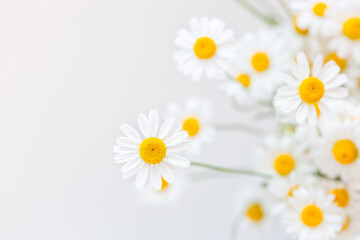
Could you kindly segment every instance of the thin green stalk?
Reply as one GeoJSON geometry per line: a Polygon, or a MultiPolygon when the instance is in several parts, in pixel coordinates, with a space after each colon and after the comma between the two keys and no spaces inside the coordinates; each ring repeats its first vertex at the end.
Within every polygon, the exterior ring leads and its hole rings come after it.
{"type": "Polygon", "coordinates": [[[216,129],[220,131],[230,131],[234,130],[252,134],[261,136],[267,133],[260,129],[259,128],[248,125],[235,123],[223,123],[219,124],[219,123],[217,124],[212,124],[215,128],[216,129]]]}
{"type": "Polygon", "coordinates": [[[291,20],[293,17],[293,16],[292,12],[287,3],[283,0],[278,0],[279,4],[280,4],[284,11],[289,17],[291,20]]]}
{"type": "Polygon", "coordinates": [[[251,13],[255,16],[262,20],[270,25],[277,25],[278,23],[274,18],[267,16],[255,7],[249,3],[245,0],[234,0],[241,5],[251,13]]]}
{"type": "Polygon", "coordinates": [[[234,174],[246,175],[255,176],[268,179],[269,178],[271,178],[271,176],[267,174],[262,173],[251,170],[241,169],[237,169],[221,167],[213,165],[197,162],[191,162],[191,165],[194,166],[201,167],[209,169],[216,171],[227,173],[234,174]]]}

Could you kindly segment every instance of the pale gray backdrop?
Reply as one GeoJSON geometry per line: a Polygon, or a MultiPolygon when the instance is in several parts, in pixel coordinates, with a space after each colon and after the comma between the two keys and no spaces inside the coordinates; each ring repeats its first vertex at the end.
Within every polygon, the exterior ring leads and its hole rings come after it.
{"type": "MultiPolygon", "coordinates": [[[[114,164],[112,148],[116,137],[120,134],[120,125],[125,122],[135,124],[137,113],[157,108],[163,113],[169,101],[183,102],[187,96],[198,96],[212,99],[217,114],[213,122],[244,122],[248,120],[247,115],[234,112],[227,97],[218,90],[218,83],[214,81],[193,82],[178,73],[170,55],[176,50],[173,42],[177,29],[188,26],[188,19],[193,16],[213,16],[223,20],[240,35],[247,30],[259,28],[262,24],[231,0],[137,0],[63,0],[59,1],[39,0],[0,0],[0,120],[0,240],[77,240],[194,239],[228,239],[231,224],[235,215],[234,209],[236,192],[253,179],[234,177],[206,181],[192,185],[175,205],[151,206],[138,203],[133,179],[125,181],[121,177],[119,165],[114,164]]],[[[250,149],[254,147],[259,140],[246,134],[225,132],[218,135],[214,146],[205,149],[204,154],[193,159],[228,166],[245,166],[249,164],[250,149]]]]}

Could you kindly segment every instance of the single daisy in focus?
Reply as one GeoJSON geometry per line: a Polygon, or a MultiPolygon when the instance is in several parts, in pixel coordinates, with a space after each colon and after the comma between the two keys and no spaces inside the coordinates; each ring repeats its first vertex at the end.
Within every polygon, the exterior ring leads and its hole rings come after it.
{"type": "Polygon", "coordinates": [[[336,33],[330,40],[328,44],[329,49],[335,52],[339,57],[344,59],[347,58],[354,59],[358,63],[360,63],[360,6],[353,4],[347,4],[351,1],[340,1],[347,7],[340,7],[336,12],[335,18],[338,24],[336,33]]]}
{"type": "Polygon", "coordinates": [[[314,169],[309,155],[304,145],[300,144],[291,137],[284,137],[280,138],[274,135],[269,136],[265,137],[262,147],[257,149],[255,152],[256,157],[260,161],[256,164],[262,164],[262,168],[266,171],[276,176],[285,177],[289,175],[296,170],[304,173],[312,172],[314,169]]]}
{"type": "Polygon", "coordinates": [[[272,206],[272,202],[269,198],[265,189],[258,186],[252,187],[246,187],[241,189],[237,198],[238,198],[237,205],[235,209],[240,209],[236,211],[239,213],[236,224],[236,232],[239,237],[235,239],[249,239],[253,240],[276,239],[282,239],[279,235],[286,234],[276,222],[276,218],[271,213],[272,206]]]}
{"type": "Polygon", "coordinates": [[[188,133],[189,139],[192,143],[192,147],[188,151],[188,153],[193,154],[198,154],[201,150],[204,144],[213,144],[216,132],[215,128],[210,123],[214,115],[213,109],[209,100],[203,100],[195,98],[188,98],[185,103],[183,108],[177,104],[173,103],[168,105],[168,117],[174,117],[182,123],[182,129],[188,133]]]}
{"type": "Polygon", "coordinates": [[[301,187],[293,191],[293,196],[288,199],[289,207],[284,214],[284,219],[287,225],[287,232],[300,240],[306,240],[333,239],[341,231],[344,220],[341,209],[333,202],[335,196],[328,194],[321,190],[311,190],[301,187]]]}
{"type": "Polygon", "coordinates": [[[296,25],[299,31],[307,32],[311,35],[328,37],[335,33],[336,29],[336,24],[331,17],[331,12],[336,11],[338,3],[343,0],[296,0],[292,2],[291,6],[296,13],[296,25]]]}
{"type": "Polygon", "coordinates": [[[280,77],[287,85],[278,89],[274,100],[274,104],[282,113],[289,113],[296,110],[296,122],[302,124],[307,121],[311,126],[315,126],[319,115],[322,114],[328,114],[330,111],[330,105],[338,100],[348,96],[348,89],[340,86],[347,82],[347,78],[344,74],[339,74],[340,68],[332,60],[323,66],[323,55],[318,55],[315,59],[314,63],[310,72],[310,64],[305,54],[302,52],[297,55],[296,62],[292,62],[291,70],[294,76],[295,77],[283,73],[280,77]]]}
{"type": "Polygon", "coordinates": [[[184,168],[189,167],[190,161],[182,156],[177,154],[182,151],[187,149],[192,146],[188,141],[188,133],[181,130],[181,124],[176,122],[174,118],[168,118],[159,129],[159,116],[157,111],[152,110],[148,118],[143,114],[138,114],[138,125],[141,131],[142,135],[132,127],[126,124],[121,125],[121,129],[125,136],[118,137],[116,141],[118,145],[114,147],[114,152],[116,152],[115,163],[125,163],[121,170],[124,178],[126,179],[136,174],[137,175],[135,185],[139,188],[143,188],[144,186],[148,189],[161,190],[164,181],[171,184],[175,181],[174,172],[179,168],[184,168]]]}
{"type": "Polygon", "coordinates": [[[320,171],[332,179],[340,176],[343,181],[349,181],[353,179],[360,179],[360,159],[359,155],[360,143],[360,127],[358,123],[354,122],[349,122],[339,123],[335,122],[332,126],[329,126],[326,130],[322,129],[322,136],[319,140],[318,144],[314,153],[314,160],[320,171]]]}
{"type": "Polygon", "coordinates": [[[234,94],[241,94],[240,90],[246,93],[251,97],[258,101],[271,101],[276,89],[281,82],[279,82],[275,72],[286,70],[290,59],[291,59],[291,51],[287,51],[286,44],[286,39],[279,35],[278,30],[262,30],[256,33],[249,32],[244,34],[242,38],[237,43],[237,55],[229,72],[229,76],[225,81],[229,81],[229,84],[225,85],[225,90],[228,89],[227,92],[234,94]]]}
{"type": "Polygon", "coordinates": [[[306,175],[302,173],[298,172],[293,172],[287,178],[277,176],[269,180],[268,190],[270,194],[274,199],[275,204],[271,211],[275,215],[279,215],[283,213],[288,207],[288,201],[287,203],[288,198],[293,196],[293,191],[301,187],[312,187],[317,183],[317,178],[312,175],[306,175]]]}
{"type": "Polygon", "coordinates": [[[204,74],[209,78],[213,78],[223,76],[229,65],[229,60],[235,56],[235,48],[233,47],[234,35],[233,31],[230,29],[225,29],[225,23],[215,18],[201,17],[203,18],[190,18],[190,30],[186,29],[180,29],[175,40],[175,44],[182,49],[174,53],[173,58],[177,63],[178,70],[182,72],[186,76],[191,76],[192,79],[197,81],[201,79],[204,74]]]}

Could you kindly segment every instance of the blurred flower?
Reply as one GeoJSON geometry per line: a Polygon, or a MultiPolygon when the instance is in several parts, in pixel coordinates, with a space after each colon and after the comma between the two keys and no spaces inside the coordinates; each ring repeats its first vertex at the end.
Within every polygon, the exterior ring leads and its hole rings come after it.
{"type": "Polygon", "coordinates": [[[210,101],[205,99],[192,98],[188,98],[185,103],[183,108],[177,104],[173,103],[168,105],[168,117],[174,117],[182,123],[182,129],[188,132],[189,139],[192,143],[192,147],[188,149],[188,153],[192,154],[196,154],[200,153],[203,145],[213,143],[216,132],[215,128],[211,125],[210,121],[212,120],[214,113],[210,101]]]}
{"type": "Polygon", "coordinates": [[[330,111],[329,106],[334,101],[348,96],[348,89],[340,86],[347,82],[347,78],[344,74],[339,74],[340,69],[332,60],[323,66],[323,56],[319,54],[316,58],[312,67],[312,71],[310,73],[310,65],[309,61],[303,52],[302,52],[297,55],[296,62],[292,62],[291,70],[295,77],[285,74],[281,74],[281,79],[288,84],[288,86],[280,87],[277,91],[274,101],[274,105],[279,108],[281,112],[288,113],[296,110],[296,122],[302,124],[306,121],[312,126],[316,125],[319,114],[328,114],[330,111]]]}
{"type": "Polygon", "coordinates": [[[360,165],[359,151],[360,143],[360,128],[359,124],[350,122],[340,123],[335,122],[333,125],[322,131],[322,136],[319,140],[318,144],[314,153],[314,160],[320,171],[328,176],[328,177],[333,178],[340,176],[342,180],[347,181],[354,179],[359,179],[360,165]]]}
{"type": "Polygon", "coordinates": [[[189,167],[190,161],[178,154],[180,152],[189,148],[188,136],[187,132],[181,130],[181,124],[176,122],[174,118],[168,118],[159,129],[159,116],[157,110],[152,110],[148,118],[143,114],[138,114],[138,125],[141,131],[142,135],[132,127],[126,124],[121,125],[121,129],[126,137],[118,137],[116,141],[118,145],[114,147],[114,152],[118,153],[115,157],[115,163],[125,163],[121,170],[125,179],[137,174],[135,185],[140,188],[146,187],[148,189],[160,190],[163,186],[163,182],[172,183],[175,181],[174,171],[178,168],[182,168],[189,167]]]}
{"type": "Polygon", "coordinates": [[[287,232],[294,236],[297,236],[299,240],[316,240],[321,239],[326,240],[335,238],[337,233],[341,231],[344,220],[341,209],[333,203],[334,195],[327,194],[321,190],[311,190],[301,187],[293,191],[293,196],[288,199],[289,207],[284,214],[284,218],[287,225],[287,232]]]}
{"type": "Polygon", "coordinates": [[[175,44],[182,49],[174,53],[173,57],[177,64],[178,70],[187,76],[191,76],[192,79],[197,81],[201,79],[204,74],[209,78],[213,78],[223,76],[229,64],[229,59],[233,58],[235,54],[235,50],[233,46],[234,34],[231,29],[225,29],[225,23],[215,18],[201,17],[203,18],[190,18],[190,30],[186,29],[180,29],[175,40],[175,44]]]}

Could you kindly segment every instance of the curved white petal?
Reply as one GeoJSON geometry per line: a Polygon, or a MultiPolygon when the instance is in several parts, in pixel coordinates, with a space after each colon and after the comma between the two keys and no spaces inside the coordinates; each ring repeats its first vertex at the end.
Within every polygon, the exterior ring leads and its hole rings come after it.
{"type": "Polygon", "coordinates": [[[138,143],[142,142],[141,141],[141,137],[139,133],[134,128],[127,124],[122,124],[120,128],[123,133],[129,138],[133,140],[138,143]]]}
{"type": "Polygon", "coordinates": [[[149,116],[149,120],[150,136],[152,137],[156,137],[157,132],[159,127],[159,114],[157,110],[151,110],[149,116]]]}
{"type": "Polygon", "coordinates": [[[139,114],[137,119],[138,121],[138,125],[143,135],[147,138],[150,136],[150,129],[149,122],[145,115],[143,114],[139,114]]]}
{"type": "Polygon", "coordinates": [[[189,167],[190,165],[190,161],[188,159],[181,156],[175,155],[167,155],[165,159],[164,160],[170,164],[171,164],[178,167],[189,167]]]}

